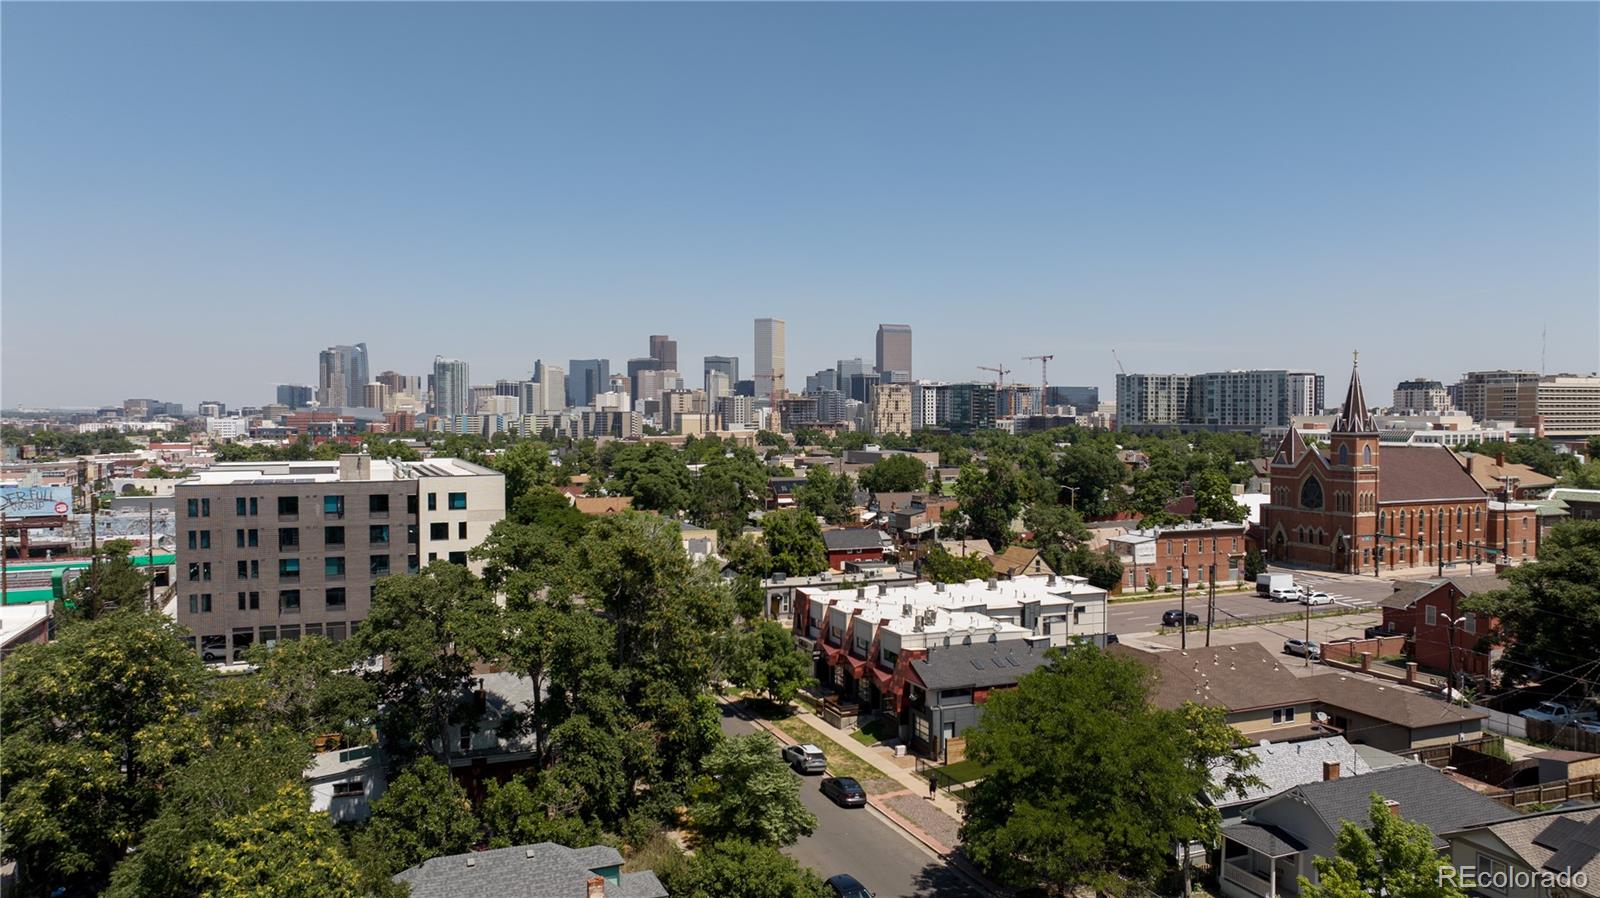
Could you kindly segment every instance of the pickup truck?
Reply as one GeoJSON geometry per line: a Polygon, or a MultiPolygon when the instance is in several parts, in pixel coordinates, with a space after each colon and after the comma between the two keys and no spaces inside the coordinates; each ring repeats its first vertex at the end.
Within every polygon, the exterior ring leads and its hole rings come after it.
{"type": "Polygon", "coordinates": [[[1580,710],[1574,706],[1559,702],[1545,701],[1533,708],[1522,711],[1519,716],[1527,720],[1546,722],[1561,726],[1569,726],[1582,723],[1600,721],[1600,714],[1593,710],[1580,710]]]}

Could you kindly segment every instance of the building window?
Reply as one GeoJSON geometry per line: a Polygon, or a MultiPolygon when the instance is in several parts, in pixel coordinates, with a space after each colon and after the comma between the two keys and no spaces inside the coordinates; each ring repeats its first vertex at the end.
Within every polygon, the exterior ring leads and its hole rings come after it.
{"type": "Polygon", "coordinates": [[[290,558],[288,559],[280,559],[279,566],[279,576],[280,580],[298,580],[300,571],[300,561],[296,558],[290,558]]]}
{"type": "Polygon", "coordinates": [[[287,550],[298,547],[299,543],[297,528],[279,528],[278,533],[278,539],[281,550],[287,550]]]}
{"type": "Polygon", "coordinates": [[[1349,466],[1349,454],[1347,445],[1341,444],[1338,449],[1338,464],[1341,466],[1349,466]]]}
{"type": "Polygon", "coordinates": [[[236,563],[236,574],[238,579],[248,579],[248,564],[246,560],[238,560],[236,563]]]}
{"type": "Polygon", "coordinates": [[[210,581],[212,578],[212,567],[210,562],[201,562],[201,579],[205,581],[210,581]]]}
{"type": "Polygon", "coordinates": [[[1476,881],[1475,886],[1477,891],[1501,894],[1507,893],[1509,880],[1509,870],[1506,864],[1489,856],[1479,853],[1477,857],[1476,881]]]}
{"type": "Polygon", "coordinates": [[[1437,625],[1437,607],[1428,604],[1425,608],[1425,624],[1431,627],[1437,625]]]}
{"type": "Polygon", "coordinates": [[[448,494],[448,508],[451,510],[467,510],[467,500],[465,492],[452,492],[448,494]]]}
{"type": "Polygon", "coordinates": [[[188,565],[188,581],[195,582],[199,580],[200,570],[199,562],[190,562],[188,565]]]}
{"type": "Polygon", "coordinates": [[[353,797],[357,797],[364,794],[363,781],[357,780],[334,783],[332,793],[334,798],[353,797]]]}
{"type": "Polygon", "coordinates": [[[452,564],[466,566],[468,562],[467,553],[463,551],[453,551],[448,554],[448,561],[452,564]]]}
{"type": "Polygon", "coordinates": [[[332,577],[343,577],[345,574],[345,559],[341,556],[330,556],[325,559],[325,576],[332,577]]]}
{"type": "Polygon", "coordinates": [[[236,516],[246,516],[247,512],[247,502],[245,497],[238,497],[236,500],[236,505],[235,512],[236,516]]]}
{"type": "Polygon", "coordinates": [[[428,496],[427,507],[429,511],[437,511],[437,494],[429,492],[428,496]]]}
{"type": "Polygon", "coordinates": [[[389,542],[389,525],[371,525],[369,528],[369,543],[373,545],[387,545],[389,542]]]}
{"type": "Polygon", "coordinates": [[[1302,486],[1300,500],[1303,507],[1310,509],[1319,509],[1323,507],[1324,501],[1322,485],[1316,477],[1312,476],[1307,478],[1302,486]]]}
{"type": "Polygon", "coordinates": [[[1363,464],[1367,466],[1371,466],[1373,462],[1373,454],[1372,449],[1369,445],[1363,448],[1363,464]]]}
{"type": "Polygon", "coordinates": [[[343,526],[328,526],[324,528],[325,546],[343,546],[345,542],[345,531],[343,526]]]}
{"type": "Polygon", "coordinates": [[[1475,635],[1476,629],[1475,614],[1471,613],[1463,614],[1462,627],[1465,633],[1475,635]]]}
{"type": "Polygon", "coordinates": [[[386,494],[373,494],[369,496],[369,513],[374,515],[379,514],[387,514],[389,510],[389,496],[386,494]]]}
{"type": "Polygon", "coordinates": [[[325,517],[341,518],[344,514],[344,497],[341,495],[325,495],[323,501],[323,512],[325,517]]]}
{"type": "Polygon", "coordinates": [[[414,516],[418,513],[418,497],[414,494],[406,495],[406,505],[408,514],[414,516]]]}
{"type": "Polygon", "coordinates": [[[370,558],[370,572],[372,576],[382,576],[390,573],[390,560],[388,555],[372,555],[370,558]]]}
{"type": "Polygon", "coordinates": [[[325,599],[326,607],[330,610],[343,610],[346,606],[346,589],[343,587],[329,587],[325,593],[325,599]]]}
{"type": "Polygon", "coordinates": [[[419,560],[418,555],[414,554],[407,555],[407,569],[408,573],[416,573],[419,569],[419,560]]]}
{"type": "Polygon", "coordinates": [[[270,646],[276,644],[277,638],[277,628],[275,624],[268,626],[263,626],[259,628],[259,641],[263,644],[270,646]]]}
{"type": "Polygon", "coordinates": [[[467,539],[467,523],[464,521],[458,522],[457,531],[458,538],[463,540],[467,539]]]}
{"type": "Polygon", "coordinates": [[[194,498],[186,499],[186,516],[192,518],[199,516],[199,500],[194,498]]]}
{"type": "Polygon", "coordinates": [[[212,606],[213,594],[206,593],[200,595],[200,604],[202,613],[209,613],[213,610],[212,606]]]}
{"type": "Polygon", "coordinates": [[[279,611],[287,613],[296,613],[300,610],[301,600],[300,590],[296,589],[281,590],[279,594],[279,611]]]}
{"type": "Polygon", "coordinates": [[[298,513],[298,496],[281,496],[277,498],[277,507],[279,516],[296,516],[298,513]]]}
{"type": "Polygon", "coordinates": [[[449,536],[449,526],[447,522],[434,522],[430,524],[430,540],[448,540],[449,536]]]}

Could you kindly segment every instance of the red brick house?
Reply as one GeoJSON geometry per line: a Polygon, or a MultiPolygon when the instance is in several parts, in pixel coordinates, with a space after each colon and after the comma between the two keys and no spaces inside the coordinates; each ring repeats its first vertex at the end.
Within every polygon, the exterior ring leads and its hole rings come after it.
{"type": "Polygon", "coordinates": [[[883,531],[867,528],[844,528],[826,530],[822,533],[828,565],[835,570],[843,570],[846,563],[854,561],[884,561],[885,549],[892,545],[883,531]]]}
{"type": "Polygon", "coordinates": [[[1271,560],[1326,570],[1354,573],[1374,572],[1374,566],[1389,569],[1453,565],[1474,560],[1515,563],[1537,555],[1537,516],[1533,506],[1491,506],[1489,496],[1445,446],[1381,444],[1375,422],[1366,405],[1357,369],[1353,369],[1343,408],[1330,430],[1327,448],[1306,445],[1300,432],[1291,426],[1270,463],[1269,501],[1262,509],[1263,550],[1271,560]]]}
{"type": "MultiPolygon", "coordinates": [[[[1393,594],[1380,602],[1384,629],[1410,637],[1410,656],[1421,666],[1442,672],[1454,671],[1470,680],[1486,681],[1490,677],[1493,664],[1500,654],[1500,648],[1489,641],[1498,622],[1493,618],[1461,608],[1460,603],[1468,594],[1456,581],[1433,579],[1398,584],[1393,594]]],[[[1480,584],[1472,583],[1473,591],[1482,591],[1480,584]]]]}

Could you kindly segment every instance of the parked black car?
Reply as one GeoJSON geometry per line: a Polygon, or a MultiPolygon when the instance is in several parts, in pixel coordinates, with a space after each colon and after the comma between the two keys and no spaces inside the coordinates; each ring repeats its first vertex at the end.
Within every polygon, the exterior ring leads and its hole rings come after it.
{"type": "Polygon", "coordinates": [[[866,803],[866,795],[864,790],[855,779],[848,777],[829,777],[822,780],[820,787],[823,794],[842,807],[863,807],[866,803]]]}
{"type": "Polygon", "coordinates": [[[1162,626],[1182,626],[1186,620],[1188,626],[1198,626],[1200,617],[1195,613],[1186,613],[1178,609],[1171,609],[1162,614],[1162,626]]]}
{"type": "Polygon", "coordinates": [[[1382,625],[1367,627],[1364,632],[1364,636],[1368,639],[1391,636],[1398,636],[1403,634],[1396,631],[1391,630],[1382,625]]]}
{"type": "Polygon", "coordinates": [[[870,891],[858,880],[850,874],[837,874],[826,879],[827,884],[838,898],[875,898],[875,893],[870,891]]]}

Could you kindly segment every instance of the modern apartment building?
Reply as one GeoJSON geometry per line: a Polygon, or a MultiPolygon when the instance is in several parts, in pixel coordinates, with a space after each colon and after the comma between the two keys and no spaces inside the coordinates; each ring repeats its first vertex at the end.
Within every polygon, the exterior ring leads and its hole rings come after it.
{"type": "Polygon", "coordinates": [[[472,413],[469,365],[464,361],[436,356],[433,367],[434,414],[445,420],[472,413]]]}
{"type": "Polygon", "coordinates": [[[722,371],[707,369],[705,373],[704,390],[713,406],[718,399],[732,394],[733,385],[727,374],[722,371]]]}
{"type": "Polygon", "coordinates": [[[224,463],[202,471],[176,485],[178,621],[194,632],[197,647],[208,661],[233,660],[249,645],[320,635],[336,641],[349,637],[367,616],[375,582],[386,575],[410,572],[437,560],[478,567],[466,554],[483,541],[505,512],[504,477],[498,472],[451,457],[401,463],[353,453],[333,461],[224,463]]]}
{"type": "Polygon", "coordinates": [[[996,416],[996,389],[994,384],[969,382],[939,385],[937,412],[940,426],[954,433],[969,433],[977,430],[994,428],[996,416]]]}
{"type": "Polygon", "coordinates": [[[912,429],[912,384],[878,384],[873,391],[869,410],[872,433],[879,436],[891,434],[909,436],[912,429]]]}
{"type": "Polygon", "coordinates": [[[903,372],[905,381],[910,379],[912,368],[912,331],[909,325],[899,324],[879,324],[876,337],[876,370],[881,373],[903,372]]]}
{"type": "Polygon", "coordinates": [[[1256,431],[1265,427],[1286,427],[1294,416],[1320,413],[1324,398],[1324,378],[1318,374],[1277,369],[1220,371],[1196,375],[1170,374],[1118,374],[1117,379],[1117,412],[1119,429],[1132,430],[1155,428],[1256,431]]]}
{"type": "Polygon", "coordinates": [[[755,350],[755,375],[757,396],[774,402],[787,392],[786,379],[785,323],[782,319],[762,318],[755,320],[754,336],[755,350]]]}
{"type": "Polygon", "coordinates": [[[739,395],[721,396],[716,402],[717,416],[720,430],[743,430],[755,426],[757,419],[753,397],[739,395]]]}
{"type": "Polygon", "coordinates": [[[1448,412],[1453,408],[1448,389],[1439,381],[1416,378],[1398,383],[1393,393],[1391,413],[1398,415],[1433,415],[1448,412]]]}
{"type": "Polygon", "coordinates": [[[291,410],[296,410],[308,407],[315,397],[315,389],[309,385],[279,384],[276,388],[276,400],[278,404],[286,406],[291,410]]]}
{"type": "Polygon", "coordinates": [[[1073,386],[1048,386],[1045,391],[1045,405],[1050,406],[1066,405],[1074,407],[1082,413],[1093,412],[1099,404],[1099,387],[1073,386]]]}
{"type": "Polygon", "coordinates": [[[1536,417],[1540,375],[1532,370],[1500,370],[1467,372],[1451,389],[1454,406],[1478,421],[1512,421],[1523,426],[1532,426],[1536,417]]]}
{"type": "Polygon", "coordinates": [[[1572,438],[1583,438],[1600,433],[1600,376],[1594,375],[1559,374],[1542,377],[1537,388],[1537,407],[1538,423],[1544,435],[1555,439],[1572,438]]]}

